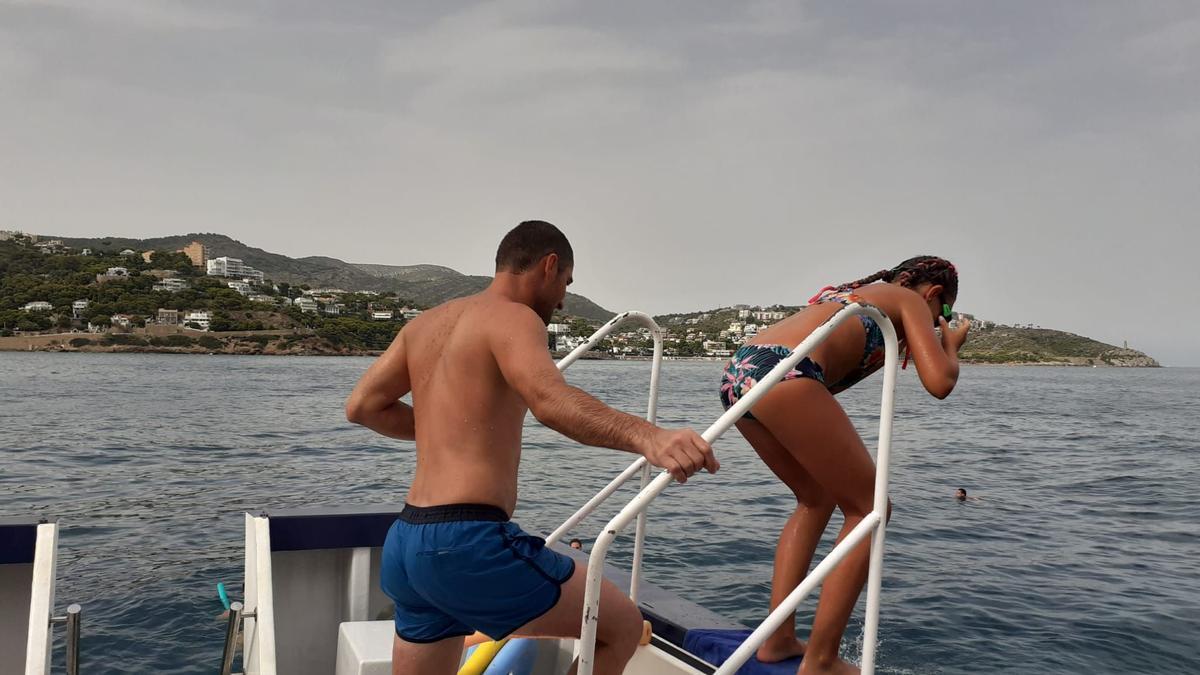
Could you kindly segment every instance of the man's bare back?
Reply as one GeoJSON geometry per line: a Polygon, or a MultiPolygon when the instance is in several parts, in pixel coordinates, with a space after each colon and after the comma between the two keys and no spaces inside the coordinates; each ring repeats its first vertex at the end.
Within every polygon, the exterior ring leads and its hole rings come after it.
{"type": "MultiPolygon", "coordinates": [[[[573,254],[563,234],[548,223],[528,220],[506,235],[497,254],[497,273],[491,285],[480,294],[448,302],[422,314],[399,333],[388,350],[367,370],[347,401],[346,418],[390,437],[416,441],[417,465],[404,508],[384,547],[382,585],[396,603],[396,639],[393,651],[393,673],[454,672],[464,635],[477,630],[497,639],[518,631],[521,635],[577,636],[585,576],[571,559],[552,551],[509,520],[517,504],[517,480],[524,416],[529,411],[543,424],[583,444],[612,448],[642,455],[653,465],[668,469],[681,483],[701,468],[714,473],[719,466],[708,443],[692,430],[667,430],[613,409],[564,380],[548,352],[546,328],[572,280],[573,254]],[[411,391],[413,406],[398,400],[411,391]]],[[[630,600],[607,581],[602,588],[595,673],[619,673],[632,654],[640,631],[640,615],[630,600]]]]}
{"type": "Polygon", "coordinates": [[[417,469],[406,501],[417,506],[454,503],[484,503],[498,506],[510,514],[515,510],[523,422],[528,408],[518,392],[505,379],[491,348],[495,332],[509,330],[505,318],[511,316],[541,323],[532,309],[487,292],[449,302],[419,316],[398,336],[410,376],[416,424],[417,469]]]}

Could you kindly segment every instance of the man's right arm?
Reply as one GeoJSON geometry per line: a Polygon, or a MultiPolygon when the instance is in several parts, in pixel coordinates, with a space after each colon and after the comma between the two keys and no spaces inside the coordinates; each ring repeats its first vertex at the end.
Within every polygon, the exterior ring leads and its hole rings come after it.
{"type": "Polygon", "coordinates": [[[719,467],[708,443],[692,430],[665,430],[635,416],[615,410],[578,388],[568,385],[550,357],[546,344],[545,325],[532,309],[519,305],[510,305],[501,310],[507,315],[492,323],[489,332],[492,350],[504,378],[522,397],[535,417],[545,425],[583,444],[617,449],[644,455],[652,464],[669,469],[677,480],[684,482],[689,475],[703,467],[713,474],[719,467]]]}
{"type": "Polygon", "coordinates": [[[415,418],[413,408],[399,399],[411,391],[405,343],[405,334],[402,329],[385,353],[374,362],[360,380],[348,399],[345,409],[347,420],[367,427],[385,436],[405,440],[415,440],[415,418]]]}

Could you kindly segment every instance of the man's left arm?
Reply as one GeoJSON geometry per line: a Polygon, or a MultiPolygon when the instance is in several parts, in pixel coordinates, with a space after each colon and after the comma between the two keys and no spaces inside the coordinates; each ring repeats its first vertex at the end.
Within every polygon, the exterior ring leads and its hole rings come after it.
{"type": "Polygon", "coordinates": [[[404,333],[402,329],[388,349],[366,372],[357,384],[346,403],[345,412],[348,421],[365,426],[385,436],[402,440],[415,440],[415,420],[412,408],[398,399],[412,391],[407,363],[404,333]]]}

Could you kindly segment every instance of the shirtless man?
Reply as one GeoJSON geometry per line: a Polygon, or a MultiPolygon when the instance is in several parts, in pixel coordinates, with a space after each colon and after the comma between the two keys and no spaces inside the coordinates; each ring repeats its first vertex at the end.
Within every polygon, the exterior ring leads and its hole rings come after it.
{"type": "MultiPolygon", "coordinates": [[[[389,437],[416,441],[416,469],[402,513],[388,534],[383,553],[381,587],[396,602],[393,674],[451,674],[457,669],[466,635],[479,631],[496,640],[508,636],[579,637],[587,566],[546,548],[542,539],[526,534],[509,519],[517,504],[517,479],[524,417],[528,410],[543,424],[579,442],[640,454],[682,482],[701,468],[713,473],[720,467],[708,444],[692,430],[667,430],[611,408],[564,381],[547,351],[546,328],[572,280],[573,252],[565,236],[549,222],[525,221],[506,235],[498,248],[494,281],[481,293],[442,304],[411,321],[357,384],[346,405],[347,419],[389,437]],[[412,391],[412,407],[397,399],[412,391]]],[[[643,619],[633,602],[606,579],[601,592],[594,672],[601,674],[619,674],[636,649],[643,619]]]]}

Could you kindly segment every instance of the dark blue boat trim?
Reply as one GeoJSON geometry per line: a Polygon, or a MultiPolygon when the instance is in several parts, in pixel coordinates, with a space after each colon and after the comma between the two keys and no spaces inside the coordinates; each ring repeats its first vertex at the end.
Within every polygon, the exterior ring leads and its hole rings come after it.
{"type": "Polygon", "coordinates": [[[401,511],[402,504],[394,507],[348,508],[332,508],[272,511],[258,513],[269,517],[271,551],[294,551],[345,548],[372,547],[381,547],[391,526],[401,511]]]}
{"type": "Polygon", "coordinates": [[[34,562],[38,525],[49,521],[25,518],[21,519],[0,519],[0,564],[28,564],[34,562]]]}

